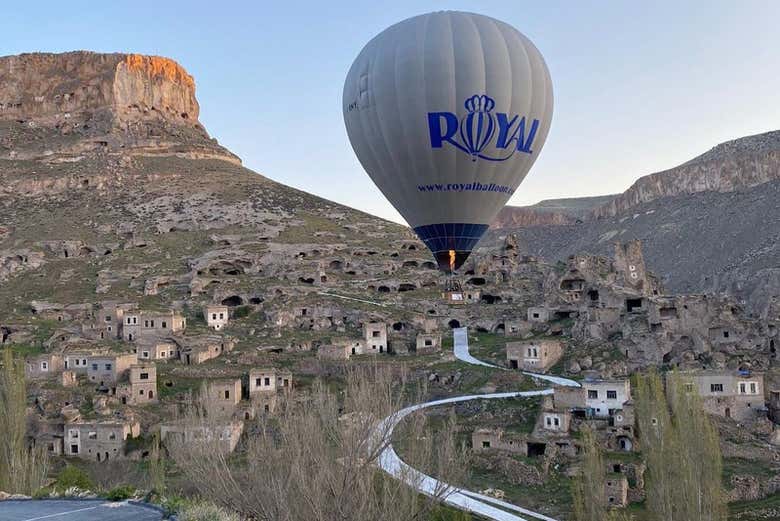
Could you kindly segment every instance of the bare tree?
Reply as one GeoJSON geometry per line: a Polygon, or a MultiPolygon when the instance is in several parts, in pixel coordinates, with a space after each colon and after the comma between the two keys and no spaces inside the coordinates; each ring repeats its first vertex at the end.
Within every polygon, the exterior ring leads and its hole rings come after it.
{"type": "MultiPolygon", "coordinates": [[[[409,387],[405,375],[386,368],[367,368],[348,371],[344,393],[338,394],[316,382],[311,391],[303,396],[289,395],[280,405],[276,419],[247,440],[245,453],[231,456],[220,444],[217,436],[205,436],[197,442],[165,442],[177,465],[202,497],[225,506],[253,519],[272,521],[348,521],[360,519],[386,521],[426,519],[448,491],[442,488],[428,498],[423,498],[408,486],[382,473],[376,466],[381,454],[390,444],[391,424],[380,421],[402,408],[405,392],[409,387]]],[[[436,434],[424,427],[424,417],[417,416],[410,419],[412,426],[404,430],[416,439],[404,444],[408,449],[404,456],[411,465],[421,465],[443,480],[456,480],[466,465],[459,465],[466,450],[456,448],[454,429],[449,426],[436,434]]],[[[211,419],[203,407],[191,407],[184,420],[207,429],[218,429],[219,419],[211,419]]]]}
{"type": "Polygon", "coordinates": [[[48,469],[48,458],[44,447],[34,446],[29,448],[26,441],[27,425],[27,394],[23,362],[15,357],[10,349],[6,348],[3,355],[3,367],[0,373],[0,490],[12,493],[31,494],[43,486],[48,469]]]}
{"type": "Polygon", "coordinates": [[[648,470],[646,485],[648,509],[654,519],[661,521],[725,521],[727,517],[727,507],[722,485],[722,462],[718,434],[712,422],[703,409],[701,399],[693,386],[681,374],[674,372],[667,375],[666,394],[660,374],[652,372],[637,377],[637,416],[641,443],[648,470]]]}

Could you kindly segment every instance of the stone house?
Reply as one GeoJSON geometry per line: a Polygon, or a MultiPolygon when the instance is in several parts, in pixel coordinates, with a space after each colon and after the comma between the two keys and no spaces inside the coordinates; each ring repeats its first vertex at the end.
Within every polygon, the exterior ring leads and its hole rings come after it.
{"type": "Polygon", "coordinates": [[[226,352],[231,352],[235,344],[233,340],[227,338],[215,336],[208,336],[193,338],[187,337],[186,339],[190,345],[180,348],[180,353],[179,360],[186,365],[196,365],[217,357],[226,352]]]}
{"type": "Polygon", "coordinates": [[[125,443],[128,437],[136,437],[140,435],[140,424],[136,421],[110,420],[108,421],[81,421],[65,424],[64,451],[65,456],[74,457],[101,462],[112,460],[123,459],[125,443]]]}
{"type": "Polygon", "coordinates": [[[164,360],[178,359],[180,354],[179,348],[175,343],[157,343],[147,346],[140,346],[135,349],[139,361],[159,360],[166,361],[164,360]]]}
{"type": "Polygon", "coordinates": [[[233,413],[241,400],[242,388],[240,379],[220,379],[209,381],[206,386],[207,398],[210,405],[214,407],[216,411],[229,415],[233,413]]]}
{"type": "Polygon", "coordinates": [[[319,359],[345,361],[351,357],[351,349],[348,344],[340,343],[335,343],[331,345],[323,345],[318,348],[317,352],[317,356],[319,359]]]}
{"type": "Polygon", "coordinates": [[[28,359],[25,363],[25,374],[27,378],[32,379],[44,378],[58,374],[64,369],[64,357],[58,354],[47,353],[28,359]]]}
{"type": "Polygon", "coordinates": [[[250,397],[263,393],[275,392],[281,390],[290,390],[292,387],[292,374],[290,371],[273,368],[271,369],[252,369],[249,373],[249,393],[250,397]]]}
{"type": "Polygon", "coordinates": [[[773,390],[769,392],[768,413],[770,419],[776,424],[780,424],[780,390],[773,390]]]}
{"type": "Polygon", "coordinates": [[[542,430],[554,433],[564,434],[569,432],[571,424],[571,414],[566,411],[557,411],[551,408],[546,408],[541,411],[539,427],[542,430]]]}
{"type": "Polygon", "coordinates": [[[474,451],[497,450],[527,455],[526,443],[527,441],[526,437],[512,433],[506,433],[503,429],[497,428],[480,428],[472,432],[472,448],[474,451]]]}
{"type": "Polygon", "coordinates": [[[90,381],[96,383],[101,386],[106,386],[117,382],[129,370],[130,366],[136,363],[137,359],[135,354],[117,354],[93,355],[88,358],[87,376],[90,381]]]}
{"type": "Polygon", "coordinates": [[[100,352],[86,351],[81,350],[77,351],[66,352],[63,356],[64,366],[64,370],[72,371],[78,374],[86,374],[89,368],[88,360],[92,356],[100,355],[100,352]]]}
{"type": "Polygon", "coordinates": [[[366,351],[365,347],[366,343],[363,339],[345,338],[337,338],[332,340],[332,345],[341,348],[345,349],[350,355],[357,355],[364,354],[366,351]]]}
{"type": "Polygon", "coordinates": [[[549,309],[545,307],[529,307],[527,314],[527,318],[529,322],[545,323],[550,321],[551,313],[549,309]]]}
{"type": "MultiPolygon", "coordinates": [[[[733,419],[740,422],[754,420],[764,415],[766,410],[764,392],[764,379],[762,374],[745,371],[719,370],[702,370],[682,373],[685,390],[690,392],[697,391],[701,397],[704,409],[711,414],[733,419]]],[[[674,392],[671,386],[667,385],[667,392],[674,392]]]]}
{"type": "Polygon", "coordinates": [[[91,338],[103,340],[114,339],[121,339],[125,312],[133,309],[136,305],[127,303],[123,304],[115,302],[103,302],[98,310],[94,312],[94,320],[90,323],[84,325],[84,334],[91,338]]]}
{"type": "Polygon", "coordinates": [[[129,341],[148,340],[179,333],[186,328],[186,318],[179,314],[173,311],[163,312],[150,312],[131,312],[125,313],[123,322],[122,333],[124,340],[129,341]]]}
{"type": "Polygon", "coordinates": [[[222,330],[228,324],[229,318],[229,310],[228,306],[222,305],[209,305],[204,309],[204,314],[208,327],[218,331],[222,330]]]}
{"type": "Polygon", "coordinates": [[[555,386],[554,405],[556,410],[566,410],[574,412],[584,418],[602,418],[606,419],[614,416],[624,409],[625,404],[631,400],[630,383],[629,379],[619,380],[589,380],[585,379],[580,387],[555,386]]]}
{"type": "Polygon", "coordinates": [[[219,449],[227,453],[233,452],[239,442],[244,426],[243,421],[231,421],[215,425],[191,424],[184,422],[165,423],[160,426],[160,438],[167,443],[183,443],[189,445],[194,445],[200,443],[215,443],[219,449]]]}
{"type": "Polygon", "coordinates": [[[528,371],[541,372],[545,372],[559,361],[563,354],[563,343],[557,340],[526,340],[528,341],[510,342],[506,344],[506,353],[508,366],[513,369],[522,369],[528,371]]]}
{"type": "Polygon", "coordinates": [[[155,363],[146,362],[130,366],[126,379],[117,385],[117,395],[123,404],[136,405],[143,405],[158,402],[157,383],[157,375],[155,363]]]}
{"type": "Polygon", "coordinates": [[[606,502],[610,507],[625,507],[628,503],[628,495],[629,485],[627,477],[623,474],[609,473],[608,472],[605,483],[605,490],[604,490],[606,502]]]}
{"type": "Polygon", "coordinates": [[[435,352],[441,350],[441,335],[437,333],[419,333],[416,338],[416,353],[426,353],[435,352]]]}
{"type": "Polygon", "coordinates": [[[388,352],[387,333],[387,325],[383,322],[368,322],[363,324],[363,338],[365,342],[365,354],[371,354],[384,353],[388,352]]]}

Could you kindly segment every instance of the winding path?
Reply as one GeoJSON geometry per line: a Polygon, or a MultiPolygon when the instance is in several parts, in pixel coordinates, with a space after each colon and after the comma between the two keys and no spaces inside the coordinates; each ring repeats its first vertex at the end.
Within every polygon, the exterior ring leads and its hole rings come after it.
{"type": "MultiPolygon", "coordinates": [[[[525,517],[521,517],[519,514],[543,521],[558,521],[553,518],[495,498],[450,485],[411,467],[400,458],[390,442],[381,453],[378,462],[379,467],[394,478],[401,480],[418,491],[429,496],[443,496],[443,502],[456,508],[483,516],[494,521],[530,521],[525,517]]],[[[407,407],[384,419],[377,427],[376,432],[383,437],[392,438],[394,428],[409,414],[427,408],[479,399],[499,399],[540,396],[553,394],[554,390],[549,388],[540,390],[470,395],[441,399],[407,407]]],[[[456,358],[469,364],[505,370],[506,368],[480,361],[469,354],[467,328],[453,329],[454,351],[456,358]]],[[[580,387],[578,382],[561,377],[524,372],[535,379],[546,381],[559,385],[580,387]]]]}

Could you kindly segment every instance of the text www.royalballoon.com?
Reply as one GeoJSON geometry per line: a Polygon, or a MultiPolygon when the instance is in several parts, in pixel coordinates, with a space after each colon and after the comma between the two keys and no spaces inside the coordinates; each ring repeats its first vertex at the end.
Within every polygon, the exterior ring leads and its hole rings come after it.
{"type": "Polygon", "coordinates": [[[477,182],[472,183],[455,183],[418,185],[418,191],[423,192],[461,192],[472,191],[493,192],[510,194],[514,193],[514,189],[508,186],[493,184],[495,183],[484,184],[477,182]]]}

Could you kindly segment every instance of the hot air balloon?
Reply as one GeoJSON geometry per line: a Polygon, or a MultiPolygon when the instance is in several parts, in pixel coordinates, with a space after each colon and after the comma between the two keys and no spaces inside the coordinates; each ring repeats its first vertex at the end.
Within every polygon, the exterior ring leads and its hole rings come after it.
{"type": "Polygon", "coordinates": [[[343,92],[343,112],[348,135],[358,159],[373,181],[433,253],[440,269],[450,274],[463,264],[497,214],[519,186],[539,154],[549,131],[554,106],[550,75],[541,54],[526,36],[504,22],[482,15],[460,12],[436,12],[410,18],[384,30],[364,47],[349,70],[343,92]]]}

